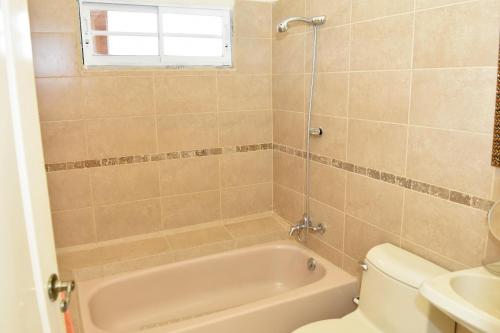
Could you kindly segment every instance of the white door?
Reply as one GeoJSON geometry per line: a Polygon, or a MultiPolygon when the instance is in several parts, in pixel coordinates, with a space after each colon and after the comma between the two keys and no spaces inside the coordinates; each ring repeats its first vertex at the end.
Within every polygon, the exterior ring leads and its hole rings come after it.
{"type": "Polygon", "coordinates": [[[0,243],[0,332],[11,333],[64,333],[63,315],[59,309],[59,302],[50,302],[47,293],[47,282],[51,273],[57,273],[57,267],[48,198],[36,99],[28,15],[26,0],[0,0],[0,243]]]}

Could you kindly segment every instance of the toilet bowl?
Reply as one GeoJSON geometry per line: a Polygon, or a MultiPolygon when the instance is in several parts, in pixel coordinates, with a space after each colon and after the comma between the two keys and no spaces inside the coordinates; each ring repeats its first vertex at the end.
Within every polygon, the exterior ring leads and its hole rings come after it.
{"type": "Polygon", "coordinates": [[[455,322],[434,307],[418,293],[418,289],[424,280],[446,273],[446,270],[417,256],[390,244],[382,244],[371,249],[367,255],[363,275],[358,309],[340,319],[334,319],[315,322],[304,326],[294,331],[293,333],[454,333],[455,322]]]}

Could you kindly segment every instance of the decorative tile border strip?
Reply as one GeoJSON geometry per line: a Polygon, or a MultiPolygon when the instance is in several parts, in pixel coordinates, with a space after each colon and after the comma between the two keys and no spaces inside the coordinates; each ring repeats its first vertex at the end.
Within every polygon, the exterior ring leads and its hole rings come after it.
{"type": "Polygon", "coordinates": [[[195,150],[148,154],[142,155],[136,155],[87,160],[47,164],[45,166],[47,172],[53,172],[77,169],[102,167],[127,164],[133,164],[151,162],[155,162],[164,160],[193,158],[214,155],[218,155],[235,153],[250,152],[269,150],[273,147],[272,143],[264,143],[262,144],[256,144],[235,146],[227,147],[207,148],[195,150]]]}
{"type": "MultiPolygon", "coordinates": [[[[442,187],[422,182],[405,177],[357,165],[344,161],[329,157],[311,153],[310,156],[311,160],[322,164],[327,165],[353,173],[359,174],[374,179],[418,192],[423,193],[463,205],[479,209],[487,212],[493,206],[494,202],[488,199],[483,198],[463,193],[442,187]]],[[[302,158],[306,159],[306,152],[302,150],[279,144],[273,144],[273,150],[296,156],[302,158]]]]}

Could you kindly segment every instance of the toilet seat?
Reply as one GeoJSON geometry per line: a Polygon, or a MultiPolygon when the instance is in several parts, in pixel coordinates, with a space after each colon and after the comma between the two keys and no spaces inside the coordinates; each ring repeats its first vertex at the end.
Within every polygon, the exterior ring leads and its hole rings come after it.
{"type": "Polygon", "coordinates": [[[319,321],[303,326],[291,333],[384,333],[378,329],[358,310],[353,312],[340,319],[334,319],[319,321]]]}

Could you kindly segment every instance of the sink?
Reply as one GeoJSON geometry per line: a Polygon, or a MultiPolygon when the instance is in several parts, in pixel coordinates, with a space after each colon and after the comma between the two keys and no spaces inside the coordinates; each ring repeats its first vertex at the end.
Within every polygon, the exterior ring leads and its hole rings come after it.
{"type": "Polygon", "coordinates": [[[475,332],[486,333],[500,332],[500,277],[491,273],[483,267],[449,273],[442,275],[424,282],[420,288],[420,293],[433,304],[458,322],[475,332]]]}

